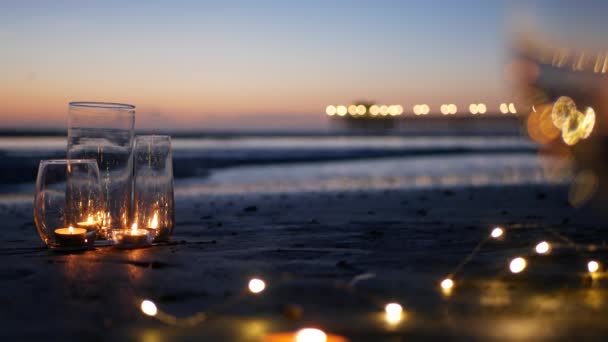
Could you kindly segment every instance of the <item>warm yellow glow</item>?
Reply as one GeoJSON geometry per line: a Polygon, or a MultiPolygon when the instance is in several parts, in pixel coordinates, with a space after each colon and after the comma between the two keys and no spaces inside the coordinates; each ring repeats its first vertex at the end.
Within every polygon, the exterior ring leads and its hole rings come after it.
{"type": "Polygon", "coordinates": [[[593,260],[588,262],[587,266],[589,273],[594,273],[598,271],[600,267],[600,264],[596,261],[593,260]]]}
{"type": "Polygon", "coordinates": [[[419,115],[421,114],[420,105],[416,105],[413,107],[413,111],[415,115],[419,115]]]}
{"type": "Polygon", "coordinates": [[[370,114],[373,116],[377,116],[379,113],[379,107],[376,105],[372,105],[369,110],[370,114]]]}
{"type": "Polygon", "coordinates": [[[92,216],[88,216],[87,221],[87,223],[91,224],[95,221],[94,220],[92,216]]]}
{"type": "Polygon", "coordinates": [[[448,105],[444,104],[440,106],[440,112],[444,115],[448,115],[449,113],[448,105]]]}
{"type": "Polygon", "coordinates": [[[591,134],[594,128],[596,119],[596,115],[594,109],[590,107],[588,107],[585,111],[584,117],[582,122],[581,125],[581,135],[582,139],[584,139],[588,138],[591,134]]]}
{"type": "Polygon", "coordinates": [[[260,279],[256,278],[254,278],[250,280],[248,286],[250,291],[255,294],[260,293],[265,290],[266,285],[264,281],[260,279]]]}
{"type": "Polygon", "coordinates": [[[389,106],[389,114],[392,116],[396,116],[401,114],[400,110],[399,109],[400,106],[396,105],[393,105],[389,106]]]}
{"type": "Polygon", "coordinates": [[[156,212],[155,212],[151,221],[150,224],[149,228],[156,229],[158,228],[158,216],[156,212]]]}
{"type": "Polygon", "coordinates": [[[328,105],[326,108],[326,114],[329,116],[333,116],[335,115],[337,111],[336,107],[332,105],[328,105]]]}
{"type": "Polygon", "coordinates": [[[469,108],[470,113],[474,115],[478,113],[478,111],[477,104],[471,104],[470,103],[469,108]]]}
{"type": "Polygon", "coordinates": [[[379,111],[380,115],[384,116],[388,115],[388,106],[384,105],[381,105],[379,111]]]}
{"type": "Polygon", "coordinates": [[[357,106],[355,105],[349,105],[348,108],[348,113],[353,116],[357,114],[357,106]]]}
{"type": "Polygon", "coordinates": [[[449,104],[447,108],[448,109],[448,113],[453,115],[457,113],[457,106],[454,104],[449,104]]]}
{"type": "Polygon", "coordinates": [[[507,114],[509,113],[509,109],[507,104],[505,103],[501,103],[499,107],[500,112],[503,114],[507,114]]]}
{"type": "Polygon", "coordinates": [[[345,116],[347,114],[347,110],[346,106],[341,105],[339,106],[338,106],[336,111],[339,116],[345,116]]]}
{"type": "Polygon", "coordinates": [[[535,250],[538,254],[545,254],[549,253],[551,248],[549,243],[545,241],[542,241],[536,245],[535,250]]]}
{"type": "Polygon", "coordinates": [[[74,234],[74,230],[73,226],[70,225],[68,229],[68,233],[70,234],[74,234]]]}
{"type": "Polygon", "coordinates": [[[499,227],[495,227],[491,232],[491,237],[496,239],[504,235],[504,230],[503,229],[499,227]]]}
{"type": "Polygon", "coordinates": [[[366,107],[363,105],[358,105],[356,109],[356,111],[358,115],[362,115],[366,114],[366,107]]]}
{"type": "Polygon", "coordinates": [[[155,303],[149,300],[143,300],[140,306],[142,312],[147,315],[150,316],[154,316],[158,313],[155,303]]]}
{"type": "Polygon", "coordinates": [[[479,103],[477,106],[477,110],[479,114],[485,114],[487,109],[486,105],[483,103],[479,103]]]}
{"type": "Polygon", "coordinates": [[[137,233],[138,228],[138,224],[137,223],[133,223],[131,229],[131,233],[134,235],[138,234],[137,233]]]}
{"type": "Polygon", "coordinates": [[[511,272],[516,274],[521,272],[526,268],[527,264],[526,260],[524,258],[520,257],[515,257],[510,263],[509,267],[511,272]]]}
{"type": "Polygon", "coordinates": [[[395,106],[397,107],[398,115],[399,115],[403,114],[404,110],[403,106],[399,105],[395,106]]]}
{"type": "Polygon", "coordinates": [[[516,115],[517,111],[515,107],[514,103],[509,103],[508,106],[509,112],[516,115]]]}
{"type": "Polygon", "coordinates": [[[298,331],[296,334],[295,342],[327,342],[327,335],[321,330],[313,328],[305,328],[298,331]]]}
{"type": "Polygon", "coordinates": [[[421,112],[423,115],[427,115],[430,111],[430,107],[428,105],[424,104],[422,105],[421,106],[421,112]]]}
{"type": "Polygon", "coordinates": [[[403,309],[401,305],[397,303],[390,303],[385,306],[386,321],[391,324],[395,324],[401,321],[402,319],[403,309]]]}
{"type": "Polygon", "coordinates": [[[443,280],[440,285],[441,285],[441,287],[444,291],[448,291],[452,289],[454,285],[453,279],[447,278],[443,280]]]}

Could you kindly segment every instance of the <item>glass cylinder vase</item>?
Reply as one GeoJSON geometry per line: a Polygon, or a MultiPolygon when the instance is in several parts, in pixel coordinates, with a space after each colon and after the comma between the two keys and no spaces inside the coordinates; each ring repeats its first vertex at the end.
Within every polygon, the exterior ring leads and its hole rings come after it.
{"type": "Polygon", "coordinates": [[[95,159],[98,163],[106,211],[103,217],[102,226],[100,230],[100,237],[107,240],[110,236],[110,229],[128,226],[131,212],[133,169],[132,158],[134,131],[135,107],[128,104],[89,102],[71,102],[69,106],[68,127],[68,139],[67,156],[71,159],[95,159]]]}
{"type": "Polygon", "coordinates": [[[154,242],[168,241],[174,227],[174,206],[173,171],[171,145],[171,140],[169,136],[155,135],[145,135],[135,137],[134,162],[134,220],[140,228],[147,228],[154,232],[154,242]]]}
{"type": "Polygon", "coordinates": [[[98,167],[95,160],[81,160],[59,159],[57,160],[44,160],[40,162],[37,179],[34,206],[34,218],[37,230],[42,240],[49,248],[61,250],[76,250],[88,248],[94,244],[101,224],[101,218],[105,211],[98,167]]]}

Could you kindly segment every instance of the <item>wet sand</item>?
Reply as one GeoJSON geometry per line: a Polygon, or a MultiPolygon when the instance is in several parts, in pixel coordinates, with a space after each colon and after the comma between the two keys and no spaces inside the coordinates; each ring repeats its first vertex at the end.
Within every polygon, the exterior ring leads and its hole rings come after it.
{"type": "Polygon", "coordinates": [[[347,336],[352,341],[392,341],[449,338],[488,340],[570,340],[577,338],[600,340],[608,334],[608,296],[605,279],[592,280],[586,273],[586,259],[608,260],[603,244],[608,235],[591,212],[572,209],[567,202],[567,187],[533,185],[523,186],[445,188],[406,190],[339,191],[261,194],[249,193],[177,198],[177,225],[172,244],[130,251],[103,248],[79,254],[57,254],[43,248],[31,219],[31,204],[3,204],[0,209],[3,227],[0,231],[1,336],[6,339],[86,339],[101,340],[132,339],[146,341],[179,340],[232,341],[258,341],[271,332],[293,330],[310,325],[347,336]],[[161,310],[183,318],[204,310],[208,320],[191,327],[170,326],[141,314],[138,305],[142,298],[153,299],[161,310]],[[455,277],[456,285],[449,297],[440,292],[438,284],[497,224],[508,230],[503,241],[489,241],[455,277]],[[528,257],[529,267],[520,275],[508,273],[508,261],[515,255],[529,255],[536,242],[546,239],[555,243],[552,255],[528,257]],[[399,301],[407,312],[402,322],[393,326],[384,321],[382,312],[385,302],[399,301]],[[251,276],[265,278],[268,288],[259,296],[244,292],[251,276]],[[559,234],[581,243],[596,243],[599,250],[594,252],[573,249],[559,234]],[[352,278],[362,274],[371,276],[349,287],[352,278]]]}

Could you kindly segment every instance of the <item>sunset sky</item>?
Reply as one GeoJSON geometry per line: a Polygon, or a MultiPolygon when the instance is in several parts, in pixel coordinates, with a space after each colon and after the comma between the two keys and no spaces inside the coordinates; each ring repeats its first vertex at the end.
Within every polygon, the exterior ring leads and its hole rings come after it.
{"type": "Polygon", "coordinates": [[[327,0],[292,2],[288,1],[49,1],[10,0],[0,2],[0,127],[60,127],[64,125],[68,102],[77,100],[123,102],[137,105],[137,126],[161,126],[171,128],[314,128],[323,126],[325,105],[347,103],[359,99],[403,105],[409,113],[415,103],[428,103],[433,108],[450,101],[464,108],[471,102],[483,101],[495,105],[508,95],[508,89],[501,81],[507,48],[504,35],[504,4],[499,1],[377,1],[327,0]]]}

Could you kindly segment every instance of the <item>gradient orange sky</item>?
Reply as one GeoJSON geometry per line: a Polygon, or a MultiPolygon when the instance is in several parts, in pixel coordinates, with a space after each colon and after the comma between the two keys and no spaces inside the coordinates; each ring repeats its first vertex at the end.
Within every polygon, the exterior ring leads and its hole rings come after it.
{"type": "Polygon", "coordinates": [[[0,127],[63,127],[69,101],[102,101],[130,103],[137,106],[137,126],[143,127],[232,129],[242,127],[302,129],[321,127],[325,124],[324,109],[329,104],[348,103],[357,99],[367,99],[382,103],[400,103],[410,112],[415,103],[429,103],[435,110],[443,103],[455,103],[464,109],[472,102],[484,102],[495,106],[509,94],[501,79],[505,50],[502,27],[503,3],[493,1],[308,1],[303,4],[281,1],[135,1],[125,4],[121,1],[25,1],[0,2],[0,127]]]}

